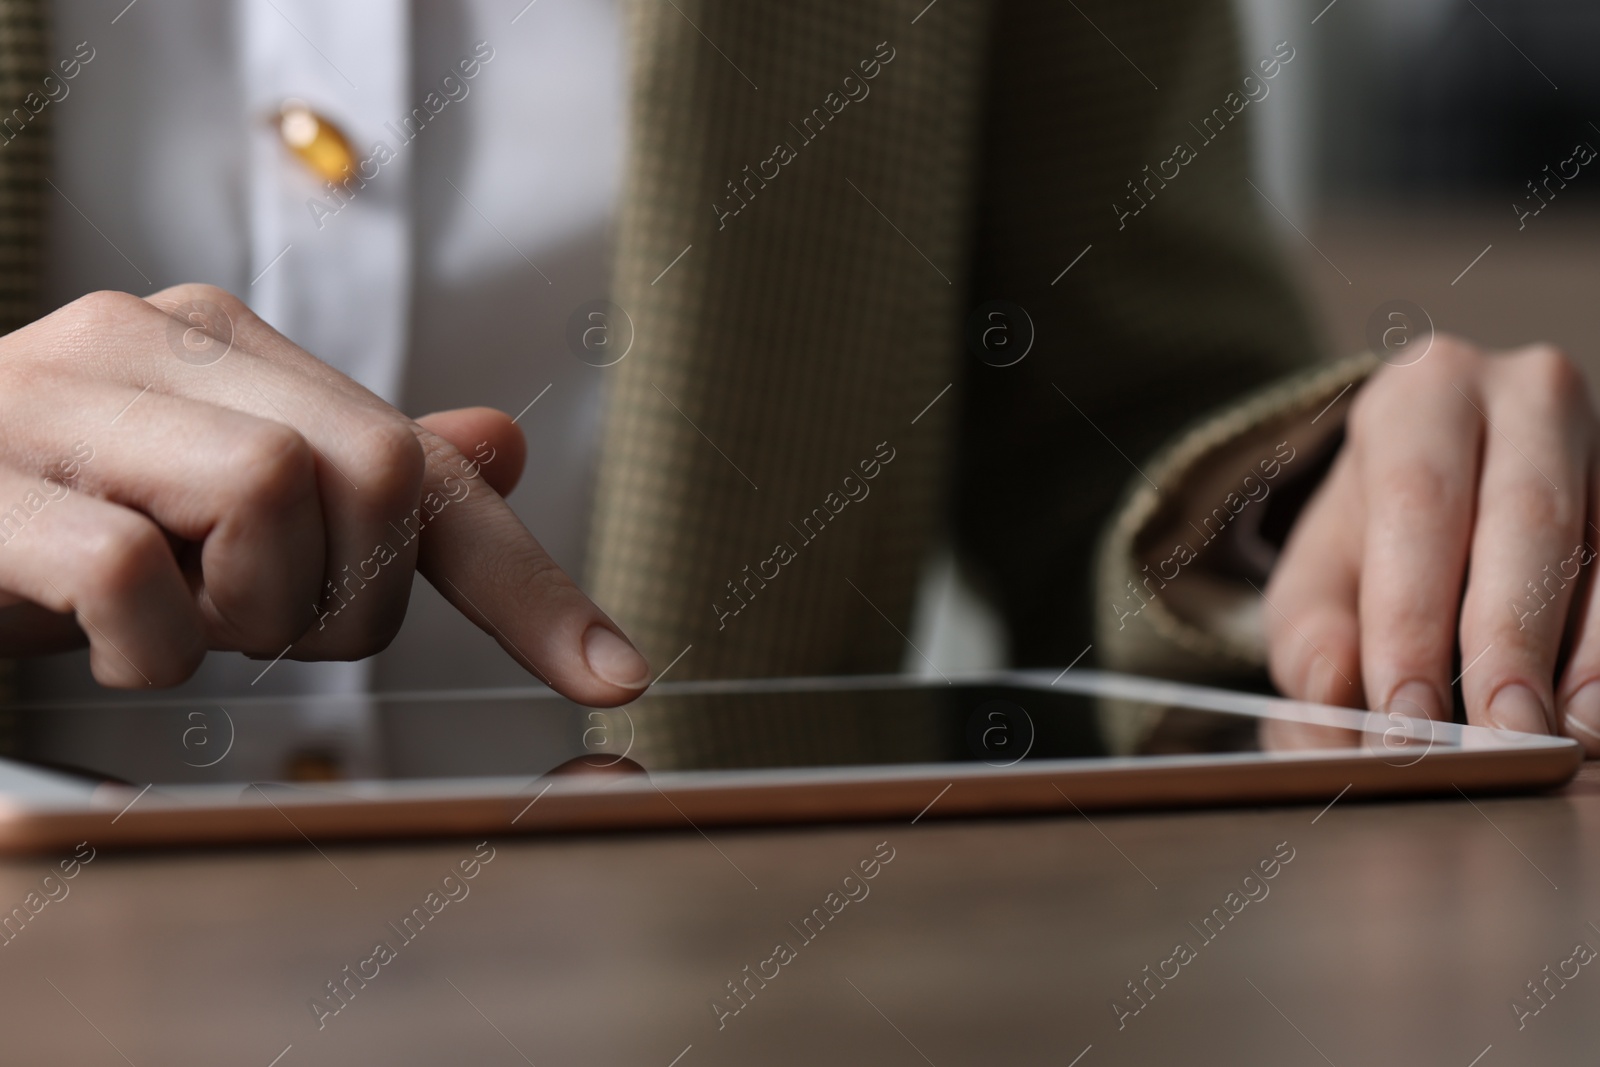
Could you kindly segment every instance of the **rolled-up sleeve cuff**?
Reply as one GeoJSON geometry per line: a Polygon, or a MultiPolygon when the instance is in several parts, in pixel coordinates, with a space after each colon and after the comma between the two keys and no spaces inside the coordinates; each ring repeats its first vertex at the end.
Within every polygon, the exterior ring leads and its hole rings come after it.
{"type": "Polygon", "coordinates": [[[1265,663],[1261,589],[1277,551],[1263,530],[1291,490],[1302,499],[1342,432],[1349,406],[1359,387],[1379,365],[1373,356],[1364,354],[1295,375],[1244,398],[1189,429],[1147,464],[1102,536],[1096,573],[1095,623],[1101,663],[1113,669],[1221,682],[1258,674],[1265,663]]]}

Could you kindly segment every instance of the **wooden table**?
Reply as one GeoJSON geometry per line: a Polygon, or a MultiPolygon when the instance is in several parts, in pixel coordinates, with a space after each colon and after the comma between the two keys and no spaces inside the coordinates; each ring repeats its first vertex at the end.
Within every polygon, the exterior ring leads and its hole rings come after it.
{"type": "MultiPolygon", "coordinates": [[[[709,1064],[1048,1064],[1501,1065],[1593,1062],[1600,1033],[1600,966],[1567,963],[1577,943],[1600,944],[1600,765],[1560,794],[1539,797],[1283,808],[939,823],[936,808],[917,825],[493,841],[494,859],[408,943],[390,929],[474,849],[471,842],[118,856],[101,852],[0,951],[0,1062],[33,1065],[586,1064],[698,1067],[709,1064]],[[789,926],[826,902],[848,872],[885,840],[895,857],[807,943],[789,926]],[[378,971],[322,1029],[308,1004],[347,965],[378,971]],[[1520,1031],[1512,1003],[1546,967],[1577,972],[1520,1031]],[[710,1005],[747,966],[777,974],[720,1028],[710,1005]],[[1149,967],[1175,976],[1121,1025],[1111,1003],[1149,967]],[[1294,850],[1271,882],[1240,883],[1260,861],[1294,850]],[[1196,929],[1216,907],[1230,918],[1209,943],[1196,929]],[[399,946],[389,963],[362,965],[380,939],[399,946]],[[780,939],[795,948],[788,964],[766,963],[780,939]],[[1187,963],[1167,963],[1179,941],[1194,951],[1187,963]]],[[[0,865],[0,905],[20,904],[48,870],[42,861],[0,865]]]]}

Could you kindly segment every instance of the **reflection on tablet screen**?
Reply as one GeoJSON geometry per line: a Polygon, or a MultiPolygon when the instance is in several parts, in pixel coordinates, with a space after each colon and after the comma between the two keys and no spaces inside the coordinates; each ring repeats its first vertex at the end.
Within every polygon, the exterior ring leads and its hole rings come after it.
{"type": "Polygon", "coordinates": [[[974,762],[1000,768],[1041,761],[1374,747],[1361,731],[1042,688],[996,684],[876,682],[869,688],[762,689],[754,692],[656,689],[625,709],[585,709],[548,694],[510,692],[242,701],[226,705],[190,703],[15,708],[0,723],[0,755],[110,780],[163,783],[457,778],[538,776],[580,755],[599,763],[626,758],[652,771],[717,770],[974,762]]]}

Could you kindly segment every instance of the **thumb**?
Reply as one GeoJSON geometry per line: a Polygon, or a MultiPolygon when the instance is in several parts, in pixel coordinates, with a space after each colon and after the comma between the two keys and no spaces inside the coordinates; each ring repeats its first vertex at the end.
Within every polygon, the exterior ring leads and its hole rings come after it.
{"type": "Polygon", "coordinates": [[[415,422],[447,441],[465,455],[475,455],[486,441],[496,458],[494,463],[483,465],[481,475],[500,496],[507,497],[516,486],[525,467],[526,443],[520,429],[507,414],[492,408],[474,407],[443,411],[421,416],[415,422]]]}

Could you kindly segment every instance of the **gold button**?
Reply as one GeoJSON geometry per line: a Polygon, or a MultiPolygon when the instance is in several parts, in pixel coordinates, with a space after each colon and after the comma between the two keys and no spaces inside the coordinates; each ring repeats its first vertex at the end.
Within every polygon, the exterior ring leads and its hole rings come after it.
{"type": "Polygon", "coordinates": [[[341,130],[327,118],[314,111],[302,102],[293,100],[284,102],[275,121],[282,141],[312,172],[327,182],[341,182],[353,174],[357,161],[349,141],[341,130]]]}

